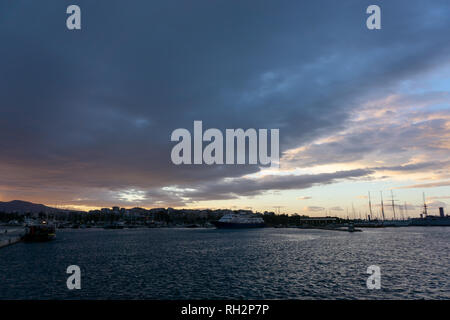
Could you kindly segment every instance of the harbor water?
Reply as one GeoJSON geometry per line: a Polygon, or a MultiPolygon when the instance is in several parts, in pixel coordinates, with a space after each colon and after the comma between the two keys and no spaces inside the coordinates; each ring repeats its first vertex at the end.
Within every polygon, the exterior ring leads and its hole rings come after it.
{"type": "Polygon", "coordinates": [[[282,229],[272,228],[244,230],[192,229],[173,228],[105,230],[101,229],[65,229],[57,231],[57,237],[54,241],[42,243],[20,243],[0,249],[0,299],[450,299],[450,227],[408,227],[401,228],[367,229],[358,233],[339,232],[323,230],[282,229]],[[68,290],[66,284],[69,275],[65,271],[69,265],[78,265],[81,270],[81,290],[68,290]],[[368,289],[366,283],[369,276],[366,269],[373,264],[380,267],[381,289],[368,289]]]}

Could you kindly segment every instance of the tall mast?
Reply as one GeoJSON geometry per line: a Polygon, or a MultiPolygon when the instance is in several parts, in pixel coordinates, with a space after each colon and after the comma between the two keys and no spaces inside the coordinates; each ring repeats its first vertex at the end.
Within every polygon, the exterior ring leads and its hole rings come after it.
{"type": "Polygon", "coordinates": [[[424,192],[423,194],[424,209],[423,211],[425,218],[427,215],[427,208],[425,194],[424,192]]]}
{"type": "Polygon", "coordinates": [[[356,219],[356,215],[353,203],[352,204],[352,209],[353,219],[356,219]]]}
{"type": "Polygon", "coordinates": [[[395,201],[394,199],[393,192],[391,189],[391,195],[392,199],[391,197],[392,204],[393,216],[394,220],[396,219],[395,212],[395,206],[394,201],[395,201]]]}
{"type": "Polygon", "coordinates": [[[384,204],[383,201],[382,191],[380,191],[381,199],[381,206],[383,221],[385,220],[384,204]]]}
{"type": "Polygon", "coordinates": [[[369,210],[371,219],[373,219],[373,215],[372,211],[371,202],[370,191],[368,192],[369,200],[369,210]]]}
{"type": "Polygon", "coordinates": [[[404,206],[405,211],[405,215],[408,220],[408,218],[407,205],[406,200],[404,206]]]}

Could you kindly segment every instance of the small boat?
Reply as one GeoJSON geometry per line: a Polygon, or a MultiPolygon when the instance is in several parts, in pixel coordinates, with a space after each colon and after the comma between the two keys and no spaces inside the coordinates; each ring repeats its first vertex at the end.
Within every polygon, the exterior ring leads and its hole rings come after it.
{"type": "Polygon", "coordinates": [[[114,222],[116,223],[111,223],[104,226],[103,228],[106,229],[123,229],[124,227],[124,223],[120,222],[114,222]]]}
{"type": "Polygon", "coordinates": [[[56,236],[55,226],[53,224],[49,224],[45,221],[41,222],[43,223],[37,224],[27,224],[25,228],[25,233],[22,238],[26,242],[41,242],[53,240],[56,236]]]}
{"type": "Polygon", "coordinates": [[[198,228],[201,226],[197,224],[188,224],[190,225],[186,225],[185,228],[198,228]]]}

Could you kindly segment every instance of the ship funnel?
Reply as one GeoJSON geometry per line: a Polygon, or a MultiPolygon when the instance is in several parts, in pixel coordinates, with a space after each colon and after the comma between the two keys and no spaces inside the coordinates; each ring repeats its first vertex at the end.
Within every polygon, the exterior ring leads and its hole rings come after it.
{"type": "Polygon", "coordinates": [[[440,217],[444,218],[445,217],[444,212],[444,208],[443,207],[439,207],[439,211],[440,217]]]}

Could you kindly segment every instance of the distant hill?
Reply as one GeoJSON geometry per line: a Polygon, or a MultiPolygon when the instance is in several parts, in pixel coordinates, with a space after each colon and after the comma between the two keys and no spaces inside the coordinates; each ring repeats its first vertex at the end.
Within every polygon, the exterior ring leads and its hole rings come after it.
{"type": "Polygon", "coordinates": [[[12,213],[16,212],[21,213],[38,213],[42,212],[47,213],[52,213],[56,212],[65,211],[65,210],[46,206],[42,204],[37,204],[30,202],[18,200],[15,200],[7,202],[0,202],[0,212],[12,213]]]}

